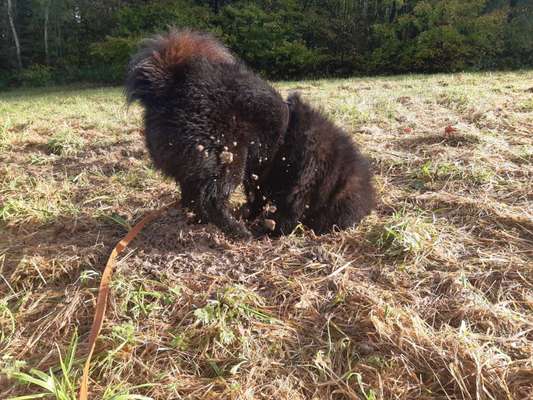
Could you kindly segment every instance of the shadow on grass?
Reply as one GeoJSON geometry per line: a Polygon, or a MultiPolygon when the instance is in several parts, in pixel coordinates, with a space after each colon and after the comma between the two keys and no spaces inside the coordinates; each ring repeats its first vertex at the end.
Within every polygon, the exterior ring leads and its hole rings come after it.
{"type": "Polygon", "coordinates": [[[0,91],[0,101],[4,101],[8,102],[12,101],[25,100],[38,97],[44,97],[50,95],[57,95],[61,94],[68,95],[83,95],[84,93],[100,89],[119,88],[116,86],[106,86],[101,84],[79,83],[60,86],[48,86],[32,88],[27,87],[9,89],[4,91],[0,91]]]}
{"type": "Polygon", "coordinates": [[[425,145],[440,145],[454,147],[460,147],[478,144],[482,141],[477,136],[466,134],[456,134],[446,137],[438,134],[436,135],[431,135],[412,137],[403,138],[396,141],[396,145],[400,148],[405,149],[411,149],[414,147],[425,145]]]}

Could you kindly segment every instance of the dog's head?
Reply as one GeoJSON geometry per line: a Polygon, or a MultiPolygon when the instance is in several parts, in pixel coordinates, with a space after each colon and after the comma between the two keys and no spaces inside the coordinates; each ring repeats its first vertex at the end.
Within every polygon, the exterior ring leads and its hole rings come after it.
{"type": "Polygon", "coordinates": [[[231,52],[213,36],[209,34],[187,30],[181,30],[171,29],[168,33],[147,39],[142,42],[140,50],[132,57],[128,69],[125,90],[128,104],[138,100],[145,105],[160,102],[164,95],[185,75],[188,65],[194,60],[203,60],[213,65],[222,64],[233,64],[238,61],[231,52]]]}

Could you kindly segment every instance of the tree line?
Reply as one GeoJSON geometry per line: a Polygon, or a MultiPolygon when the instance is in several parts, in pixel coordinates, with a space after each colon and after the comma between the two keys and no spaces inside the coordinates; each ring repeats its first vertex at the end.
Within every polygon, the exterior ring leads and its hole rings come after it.
{"type": "Polygon", "coordinates": [[[2,0],[4,11],[0,13],[0,87],[10,85],[41,85],[53,82],[88,81],[111,83],[121,82],[129,57],[143,37],[171,26],[193,28],[213,32],[251,66],[269,78],[293,78],[415,72],[449,72],[453,71],[533,67],[533,0],[176,0],[2,0]]]}

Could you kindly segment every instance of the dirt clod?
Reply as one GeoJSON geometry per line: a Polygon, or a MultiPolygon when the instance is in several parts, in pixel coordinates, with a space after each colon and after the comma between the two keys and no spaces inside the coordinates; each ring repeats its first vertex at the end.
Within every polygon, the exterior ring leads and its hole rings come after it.
{"type": "Polygon", "coordinates": [[[276,226],[276,222],[274,220],[270,219],[265,219],[264,222],[264,227],[269,230],[272,231],[274,231],[276,226]]]}
{"type": "Polygon", "coordinates": [[[220,159],[221,163],[225,164],[229,164],[233,162],[234,157],[233,153],[232,153],[228,151],[222,151],[220,155],[220,159]]]}

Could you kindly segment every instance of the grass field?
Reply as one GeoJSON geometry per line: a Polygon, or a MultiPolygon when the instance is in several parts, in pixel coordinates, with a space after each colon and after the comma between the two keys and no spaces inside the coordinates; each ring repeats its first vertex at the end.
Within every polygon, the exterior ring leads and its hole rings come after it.
{"type": "MultiPolygon", "coordinates": [[[[90,386],[95,399],[266,399],[533,399],[533,72],[439,75],[278,83],[284,93],[295,88],[353,135],[373,161],[380,201],[376,211],[355,229],[319,237],[299,228],[292,236],[244,243],[230,241],[213,226],[187,225],[181,210],[172,210],[146,228],[118,263],[106,318],[93,363],[90,386]]],[[[145,212],[173,201],[178,193],[174,184],[152,169],[143,144],[140,107],[125,108],[120,88],[71,87],[11,91],[0,96],[0,398],[49,394],[52,399],[75,399],[101,272],[112,247],[145,212]]]]}

